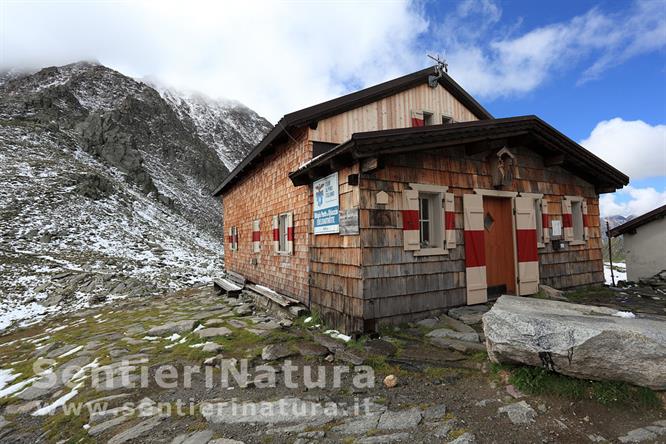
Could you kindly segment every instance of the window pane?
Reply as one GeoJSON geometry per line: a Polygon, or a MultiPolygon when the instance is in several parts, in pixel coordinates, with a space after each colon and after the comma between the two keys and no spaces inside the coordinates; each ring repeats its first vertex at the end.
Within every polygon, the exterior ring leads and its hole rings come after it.
{"type": "Polygon", "coordinates": [[[583,235],[584,229],[583,225],[582,204],[580,201],[573,201],[572,204],[573,231],[575,241],[576,240],[583,240],[583,235]]]}
{"type": "Polygon", "coordinates": [[[286,251],[287,235],[287,226],[286,228],[287,216],[282,214],[279,218],[279,251],[286,251]]]}
{"type": "Polygon", "coordinates": [[[423,220],[428,220],[429,218],[429,202],[428,198],[421,198],[420,201],[421,205],[420,214],[420,219],[423,220]]]}
{"type": "Polygon", "coordinates": [[[421,228],[420,232],[421,238],[421,247],[426,247],[430,246],[430,225],[429,221],[422,221],[421,224],[421,228]]]}

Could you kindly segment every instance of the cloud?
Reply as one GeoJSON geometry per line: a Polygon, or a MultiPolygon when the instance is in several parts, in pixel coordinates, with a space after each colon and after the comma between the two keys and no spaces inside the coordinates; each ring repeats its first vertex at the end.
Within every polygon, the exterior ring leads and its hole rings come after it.
{"type": "Polygon", "coordinates": [[[605,70],[625,62],[635,56],[666,48],[666,10],[660,1],[636,1],[625,10],[613,14],[594,8],[583,14],[564,22],[550,24],[519,33],[521,22],[504,29],[488,26],[496,23],[501,12],[498,7],[494,9],[488,7],[466,10],[466,15],[457,10],[448,16],[438,33],[440,41],[447,49],[447,55],[453,75],[471,92],[487,99],[527,93],[534,90],[558,72],[566,72],[587,64],[580,76],[579,83],[599,77],[605,70]],[[459,35],[451,37],[461,31],[459,35]]]}
{"type": "Polygon", "coordinates": [[[616,117],[612,119],[599,122],[586,139],[582,140],[580,144],[610,164],[614,166],[629,176],[633,180],[653,177],[666,176],[666,125],[650,125],[640,120],[628,121],[616,117]]]}
{"type": "Polygon", "coordinates": [[[38,67],[68,63],[84,59],[93,59],[132,76],[156,78],[169,85],[185,89],[202,91],[213,97],[224,97],[240,100],[275,121],[284,113],[345,93],[350,85],[364,87],[405,73],[424,64],[425,56],[416,46],[416,38],[427,30],[428,24],[419,6],[408,2],[283,2],[151,1],[138,2],[3,2],[3,24],[0,36],[0,67],[38,67]]]}
{"type": "Polygon", "coordinates": [[[557,73],[579,69],[582,81],[596,78],[606,70],[633,57],[664,48],[666,41],[666,15],[662,2],[649,0],[623,5],[623,10],[611,13],[595,8],[568,20],[526,29],[520,17],[507,21],[498,3],[492,0],[465,0],[448,5],[446,16],[427,16],[432,3],[420,0],[376,2],[246,2],[143,0],[49,2],[33,0],[2,2],[0,36],[0,69],[15,67],[38,68],[91,58],[136,78],[149,77],[180,89],[200,91],[211,97],[237,99],[274,121],[285,113],[416,70],[429,63],[424,53],[445,51],[453,76],[474,94],[485,100],[533,91],[557,73]]]}
{"type": "Polygon", "coordinates": [[[601,195],[599,200],[601,217],[607,217],[616,215],[629,216],[638,216],[658,207],[666,204],[666,190],[660,192],[651,187],[641,188],[637,188],[628,186],[615,193],[601,195]],[[621,199],[628,199],[622,203],[621,199]]]}

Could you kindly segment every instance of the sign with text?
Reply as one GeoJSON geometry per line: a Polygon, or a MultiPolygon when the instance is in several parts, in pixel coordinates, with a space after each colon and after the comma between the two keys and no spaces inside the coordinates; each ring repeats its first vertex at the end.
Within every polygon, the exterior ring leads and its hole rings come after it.
{"type": "Polygon", "coordinates": [[[346,210],[341,210],[340,213],[339,223],[340,227],[340,234],[344,236],[345,235],[359,235],[359,208],[353,208],[346,210]]]}
{"type": "Polygon", "coordinates": [[[336,172],[313,183],[314,205],[314,234],[324,234],[339,233],[339,198],[338,173],[336,172]]]}

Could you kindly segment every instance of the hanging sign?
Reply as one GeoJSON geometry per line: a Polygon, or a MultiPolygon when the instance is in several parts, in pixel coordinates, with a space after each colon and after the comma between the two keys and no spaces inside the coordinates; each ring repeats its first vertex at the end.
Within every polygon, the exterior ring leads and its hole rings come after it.
{"type": "Polygon", "coordinates": [[[314,205],[314,234],[324,234],[339,233],[339,198],[338,173],[336,172],[313,183],[314,205]]]}

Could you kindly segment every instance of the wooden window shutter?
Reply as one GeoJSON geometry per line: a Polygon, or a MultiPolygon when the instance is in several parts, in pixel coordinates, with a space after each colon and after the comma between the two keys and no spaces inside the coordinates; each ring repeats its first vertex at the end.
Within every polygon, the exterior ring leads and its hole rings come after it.
{"type": "Polygon", "coordinates": [[[445,248],[451,249],[456,247],[455,214],[455,199],[453,193],[445,193],[444,198],[444,217],[445,241],[445,248]]]}
{"type": "Polygon", "coordinates": [[[474,194],[464,194],[463,199],[464,225],[465,257],[467,302],[468,305],[478,304],[487,302],[487,289],[485,245],[484,219],[483,196],[474,194]]]}
{"type": "Polygon", "coordinates": [[[541,199],[541,206],[542,228],[543,232],[542,236],[544,245],[550,241],[550,219],[548,211],[548,201],[545,199],[541,199]]]}
{"type": "Polygon", "coordinates": [[[419,214],[419,206],[418,191],[409,189],[403,191],[403,207],[402,214],[404,250],[409,251],[420,250],[419,214]]]}
{"type": "Polygon", "coordinates": [[[279,218],[277,215],[272,217],[272,236],[273,242],[274,252],[279,252],[279,218]]]}
{"type": "Polygon", "coordinates": [[[573,241],[574,237],[573,224],[572,205],[570,200],[563,198],[562,201],[562,223],[564,238],[565,241],[573,241]]]}
{"type": "Polygon", "coordinates": [[[253,252],[257,253],[260,252],[261,244],[260,220],[254,220],[252,226],[252,244],[253,252]]]}
{"type": "Polygon", "coordinates": [[[533,198],[527,197],[515,197],[516,245],[518,260],[518,295],[528,295],[537,293],[539,285],[539,267],[537,243],[537,231],[535,210],[533,198]]]}
{"type": "Polygon", "coordinates": [[[583,238],[585,241],[589,240],[589,220],[588,209],[586,200],[582,200],[581,204],[583,219],[583,238]]]}
{"type": "Polygon", "coordinates": [[[294,254],[294,226],[293,213],[288,213],[286,218],[287,240],[287,254],[294,254]]]}
{"type": "Polygon", "coordinates": [[[414,127],[421,127],[425,126],[425,121],[424,117],[423,112],[419,111],[412,111],[411,114],[411,126],[414,127]]]}

